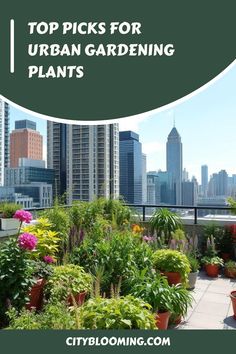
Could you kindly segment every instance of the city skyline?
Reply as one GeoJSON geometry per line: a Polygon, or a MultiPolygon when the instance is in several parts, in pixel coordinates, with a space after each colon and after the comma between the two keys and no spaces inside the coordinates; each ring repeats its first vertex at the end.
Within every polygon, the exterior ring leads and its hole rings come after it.
{"type": "MultiPolygon", "coordinates": [[[[194,174],[200,184],[201,180],[201,165],[208,165],[209,177],[214,173],[219,171],[225,169],[229,175],[236,174],[236,165],[234,155],[236,148],[236,140],[234,136],[234,132],[236,127],[236,104],[234,94],[236,87],[236,64],[226,74],[207,88],[184,102],[175,106],[175,108],[145,117],[131,117],[121,121],[120,126],[120,131],[129,130],[136,132],[140,135],[140,141],[143,146],[143,151],[147,156],[147,171],[159,170],[166,171],[166,157],[165,148],[167,137],[173,126],[174,119],[177,128],[181,136],[183,145],[183,168],[186,168],[190,175],[190,179],[194,174]]],[[[44,158],[46,155],[46,129],[47,121],[39,119],[11,107],[10,122],[11,120],[11,131],[15,120],[22,119],[32,119],[37,122],[38,129],[44,136],[44,158]]]]}

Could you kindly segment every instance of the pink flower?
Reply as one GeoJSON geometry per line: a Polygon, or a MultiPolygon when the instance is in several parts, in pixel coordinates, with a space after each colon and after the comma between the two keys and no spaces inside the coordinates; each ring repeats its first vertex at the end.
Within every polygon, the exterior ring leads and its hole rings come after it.
{"type": "Polygon", "coordinates": [[[32,219],[32,214],[30,212],[23,210],[17,210],[14,215],[13,218],[17,219],[22,222],[29,223],[32,219]]]}
{"type": "Polygon", "coordinates": [[[44,262],[49,264],[54,263],[55,263],[55,259],[53,257],[49,256],[44,256],[43,258],[44,262]]]}
{"type": "Polygon", "coordinates": [[[143,238],[143,241],[148,242],[153,242],[154,241],[154,237],[148,236],[143,236],[142,240],[143,238]]]}
{"type": "Polygon", "coordinates": [[[36,237],[33,235],[28,233],[24,233],[18,237],[18,244],[21,249],[27,250],[31,251],[35,249],[36,246],[38,241],[36,237]]]}

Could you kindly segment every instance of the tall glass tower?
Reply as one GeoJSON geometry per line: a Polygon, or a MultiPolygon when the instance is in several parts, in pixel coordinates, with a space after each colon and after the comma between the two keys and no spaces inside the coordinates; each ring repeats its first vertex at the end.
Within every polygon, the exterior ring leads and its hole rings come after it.
{"type": "Polygon", "coordinates": [[[166,147],[167,154],[166,155],[167,171],[171,178],[170,187],[171,191],[170,196],[170,204],[178,205],[182,205],[182,173],[183,169],[182,156],[182,146],[181,137],[178,132],[175,126],[174,126],[168,136],[166,147]]]}

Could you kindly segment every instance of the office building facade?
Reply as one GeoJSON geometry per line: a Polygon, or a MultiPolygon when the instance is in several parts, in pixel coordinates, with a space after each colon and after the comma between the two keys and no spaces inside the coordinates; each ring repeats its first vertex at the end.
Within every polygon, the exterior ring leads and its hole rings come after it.
{"type": "Polygon", "coordinates": [[[4,182],[5,168],[9,166],[9,113],[10,115],[9,109],[9,105],[6,103],[1,99],[0,100],[0,186],[4,186],[4,182]]]}
{"type": "Polygon", "coordinates": [[[114,198],[118,198],[119,194],[119,131],[118,124],[98,125],[69,125],[47,121],[47,139],[48,167],[54,169],[55,173],[55,194],[61,196],[66,193],[67,197],[67,201],[70,205],[73,200],[79,200],[90,201],[97,197],[114,198]]]}

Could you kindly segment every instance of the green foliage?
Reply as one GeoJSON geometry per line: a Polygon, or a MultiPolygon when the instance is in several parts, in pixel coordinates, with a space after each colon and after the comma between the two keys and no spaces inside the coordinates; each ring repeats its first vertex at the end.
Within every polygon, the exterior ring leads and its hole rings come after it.
{"type": "Polygon", "coordinates": [[[2,214],[2,218],[13,218],[14,215],[16,211],[22,209],[22,205],[14,203],[1,203],[0,208],[0,213],[2,214]]]}
{"type": "Polygon", "coordinates": [[[190,265],[190,272],[197,272],[199,269],[200,268],[200,264],[197,258],[192,255],[187,255],[188,260],[190,265]]]}
{"type": "Polygon", "coordinates": [[[189,306],[192,306],[193,298],[193,297],[189,291],[180,284],[178,284],[171,287],[172,310],[172,316],[176,318],[179,316],[184,316],[188,313],[187,312],[189,306]]]}
{"type": "Polygon", "coordinates": [[[0,321],[4,319],[4,314],[6,310],[9,306],[14,306],[18,310],[24,306],[28,300],[28,294],[30,289],[34,283],[34,279],[32,275],[33,271],[33,267],[27,252],[19,248],[16,239],[11,239],[2,243],[0,249],[0,321]]]}
{"type": "Polygon", "coordinates": [[[138,278],[132,280],[132,286],[130,289],[130,293],[135,297],[140,298],[151,305],[154,312],[161,312],[172,311],[172,296],[171,285],[170,287],[167,280],[165,277],[158,275],[151,277],[147,275],[145,270],[140,273],[138,278]]]}
{"type": "Polygon", "coordinates": [[[157,250],[154,254],[154,261],[153,263],[156,270],[170,272],[179,272],[181,275],[182,281],[185,285],[186,284],[188,279],[188,275],[190,271],[190,266],[187,256],[182,253],[176,250],[172,250],[166,249],[168,250],[157,250]]]}
{"type": "Polygon", "coordinates": [[[115,232],[106,239],[103,239],[96,242],[90,239],[86,238],[79,248],[74,250],[71,259],[73,263],[83,266],[86,271],[91,272],[95,277],[98,270],[103,270],[103,274],[101,282],[101,287],[103,292],[109,293],[111,283],[112,285],[117,284],[121,276],[123,282],[131,276],[136,269],[143,269],[147,267],[151,269],[152,265],[152,250],[147,244],[135,238],[133,234],[126,232],[115,232]]]}
{"type": "Polygon", "coordinates": [[[236,271],[236,262],[231,260],[227,261],[225,264],[225,268],[231,271],[236,271]]]}
{"type": "Polygon", "coordinates": [[[32,275],[37,279],[48,279],[53,273],[53,267],[49,264],[43,261],[37,260],[32,260],[31,262],[33,270],[33,271],[32,275]]]}
{"type": "Polygon", "coordinates": [[[68,329],[78,329],[76,318],[75,314],[66,307],[65,303],[58,303],[54,304],[49,304],[45,306],[44,310],[40,313],[35,313],[34,311],[30,311],[23,309],[19,314],[14,308],[7,312],[10,319],[10,324],[8,329],[25,330],[46,329],[68,329]]]}
{"type": "Polygon", "coordinates": [[[180,218],[177,214],[173,213],[167,209],[161,208],[156,211],[153,215],[150,220],[151,231],[156,233],[158,237],[163,233],[164,234],[166,243],[168,243],[171,237],[171,233],[175,232],[177,229],[181,229],[182,227],[182,223],[180,218]]]}
{"type": "Polygon", "coordinates": [[[129,295],[125,297],[108,299],[104,298],[95,298],[91,299],[81,307],[78,310],[78,314],[81,322],[82,328],[87,329],[155,329],[155,324],[154,317],[151,312],[151,306],[140,299],[135,298],[129,295]]]}
{"type": "Polygon", "coordinates": [[[201,260],[202,264],[209,265],[214,265],[223,266],[224,264],[224,260],[217,256],[212,257],[206,256],[204,256],[201,260]]]}
{"type": "Polygon", "coordinates": [[[75,295],[79,293],[85,292],[87,293],[91,291],[92,281],[92,277],[84,271],[82,267],[70,264],[67,265],[54,267],[53,274],[49,277],[46,288],[51,302],[53,303],[65,300],[71,295],[75,295]]]}
{"type": "Polygon", "coordinates": [[[42,218],[41,217],[36,224],[24,227],[23,232],[26,232],[32,234],[36,236],[38,241],[36,250],[32,253],[32,257],[35,258],[43,259],[44,256],[51,256],[55,259],[59,251],[60,242],[60,238],[58,237],[58,233],[49,229],[52,227],[52,224],[47,221],[49,220],[42,218]]]}
{"type": "Polygon", "coordinates": [[[185,232],[181,229],[177,229],[173,232],[171,232],[171,238],[177,241],[186,241],[186,239],[185,232]]]}

